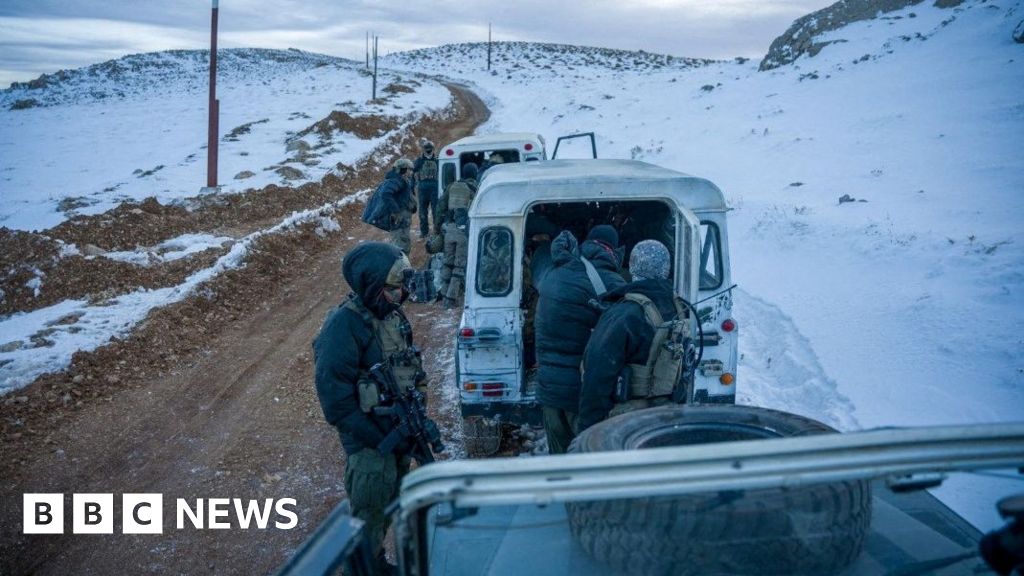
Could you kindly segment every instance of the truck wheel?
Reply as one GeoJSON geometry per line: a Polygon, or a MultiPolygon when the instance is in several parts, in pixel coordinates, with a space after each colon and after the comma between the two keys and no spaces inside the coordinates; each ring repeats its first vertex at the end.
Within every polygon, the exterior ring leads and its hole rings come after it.
{"type": "MultiPolygon", "coordinates": [[[[862,549],[871,520],[871,489],[866,479],[788,488],[598,501],[566,504],[572,533],[588,553],[622,573],[663,574],[833,574],[851,563],[862,549]]],[[[744,406],[669,406],[624,414],[589,428],[574,440],[569,452],[597,452],[834,433],[831,427],[807,418],[773,410],[744,406]]]]}
{"type": "Polygon", "coordinates": [[[500,423],[478,416],[465,418],[463,422],[463,434],[467,456],[471,458],[482,458],[494,455],[498,451],[501,444],[502,433],[500,423]]]}

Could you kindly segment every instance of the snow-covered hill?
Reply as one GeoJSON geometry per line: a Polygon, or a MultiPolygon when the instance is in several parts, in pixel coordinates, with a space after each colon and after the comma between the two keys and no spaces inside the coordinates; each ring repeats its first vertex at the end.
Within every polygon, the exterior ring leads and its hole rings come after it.
{"type": "MultiPolygon", "coordinates": [[[[741,327],[740,401],[808,414],[844,428],[1020,420],[1024,406],[1024,227],[1024,46],[1014,42],[1013,31],[1024,17],[1022,4],[975,1],[944,9],[925,2],[841,26],[828,26],[809,38],[818,48],[772,70],[758,72],[759,62],[670,63],[630,65],[631,57],[589,52],[500,45],[488,73],[484,44],[390,55],[388,66],[461,78],[486,94],[494,111],[488,130],[537,130],[553,142],[557,135],[595,130],[600,156],[641,159],[709,178],[721,187],[734,210],[730,222],[733,273],[740,285],[736,311],[741,327]]],[[[980,525],[996,524],[991,499],[961,506],[980,525]]],[[[973,483],[943,488],[961,502],[982,491],[973,483]]]]}
{"type": "MultiPolygon", "coordinates": [[[[206,158],[208,55],[206,51],[171,51],[129,56],[77,70],[58,72],[0,92],[0,226],[25,230],[50,228],[74,214],[98,214],[124,201],[156,197],[162,204],[196,195],[205,183],[206,158]]],[[[371,102],[371,79],[361,63],[297,51],[240,49],[219,51],[218,80],[221,134],[219,180],[223,192],[234,192],[288,182],[291,186],[321,179],[325,174],[352,166],[392,134],[427,111],[444,108],[451,99],[447,89],[436,82],[419,80],[388,71],[380,75],[378,101],[371,102]]]]}

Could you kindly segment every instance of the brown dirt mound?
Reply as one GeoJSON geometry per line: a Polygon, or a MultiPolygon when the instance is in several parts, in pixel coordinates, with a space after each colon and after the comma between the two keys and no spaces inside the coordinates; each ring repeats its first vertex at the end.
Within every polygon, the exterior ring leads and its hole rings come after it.
{"type": "Polygon", "coordinates": [[[335,132],[346,132],[351,133],[364,140],[379,137],[397,128],[399,124],[399,119],[391,116],[371,115],[353,117],[345,112],[336,110],[331,112],[329,116],[321,120],[297,133],[297,137],[302,137],[315,132],[322,138],[326,140],[331,139],[335,132]]]}

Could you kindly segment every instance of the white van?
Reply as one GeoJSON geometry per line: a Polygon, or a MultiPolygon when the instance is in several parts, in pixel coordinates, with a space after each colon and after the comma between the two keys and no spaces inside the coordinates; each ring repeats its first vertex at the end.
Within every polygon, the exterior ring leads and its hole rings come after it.
{"type": "Polygon", "coordinates": [[[478,428],[480,419],[516,424],[539,424],[542,412],[536,404],[534,354],[524,329],[532,305],[524,281],[524,270],[534,244],[530,237],[542,221],[548,230],[568,229],[581,239],[589,228],[600,223],[616,225],[628,261],[629,250],[639,241],[651,238],[661,241],[673,253],[672,281],[679,295],[696,306],[703,323],[703,354],[688,403],[731,403],[735,401],[738,328],[733,318],[725,203],[721,191],[710,181],[638,161],[593,159],[589,160],[556,160],[505,165],[486,175],[470,208],[469,249],[464,308],[457,337],[456,376],[462,415],[478,428]]]}
{"type": "Polygon", "coordinates": [[[447,186],[461,177],[461,170],[464,165],[471,162],[476,164],[478,168],[484,167],[485,162],[493,161],[495,154],[500,155],[502,164],[509,164],[547,160],[547,154],[545,140],[540,134],[523,132],[521,133],[502,133],[468,136],[444,146],[439,153],[440,190],[445,190],[447,186]]]}

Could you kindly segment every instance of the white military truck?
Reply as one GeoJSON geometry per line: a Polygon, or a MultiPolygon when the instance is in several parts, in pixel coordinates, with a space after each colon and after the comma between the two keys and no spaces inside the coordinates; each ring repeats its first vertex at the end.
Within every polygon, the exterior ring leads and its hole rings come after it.
{"type": "MultiPolygon", "coordinates": [[[[638,161],[594,159],[553,161],[497,166],[486,175],[470,209],[469,247],[465,302],[457,337],[456,378],[468,440],[494,429],[493,422],[539,424],[541,411],[536,404],[534,358],[529,326],[535,301],[531,301],[528,265],[538,236],[555,236],[559,230],[570,230],[580,240],[594,224],[612,224],[617,228],[627,261],[631,248],[642,239],[657,239],[668,247],[673,257],[671,279],[679,295],[696,306],[703,328],[703,353],[686,403],[731,403],[735,401],[738,327],[733,317],[726,219],[727,208],[721,191],[710,181],[638,161]]],[[[491,441],[491,449],[477,447],[472,453],[485,454],[498,446],[491,441]]]]}
{"type": "Polygon", "coordinates": [[[438,154],[440,179],[440,190],[445,190],[447,186],[461,177],[462,167],[471,162],[481,168],[497,164],[510,164],[548,160],[545,140],[540,134],[524,132],[467,136],[443,147],[438,154]]]}
{"type": "MultiPolygon", "coordinates": [[[[704,405],[654,408],[620,415],[585,430],[566,455],[439,462],[420,467],[403,479],[401,494],[392,509],[398,575],[621,575],[777,574],[867,576],[886,574],[914,575],[1019,574],[1024,570],[1024,494],[1002,498],[996,507],[1008,524],[985,535],[926,491],[955,473],[957,482],[971,482],[966,472],[1011,476],[1013,469],[1024,470],[1024,423],[902,429],[892,428],[837,434],[824,424],[793,414],[747,406],[704,405]]],[[[351,517],[344,501],[281,569],[279,576],[334,574],[340,565],[348,575],[373,575],[372,555],[360,521],[351,517]]]]}

